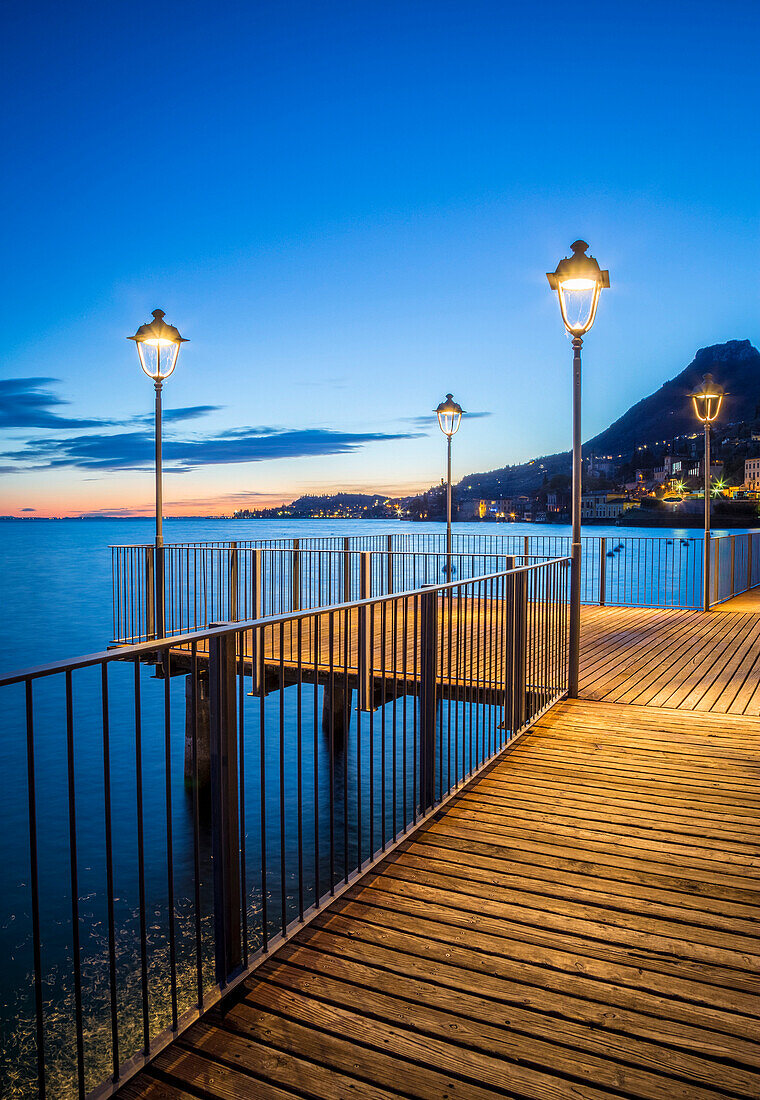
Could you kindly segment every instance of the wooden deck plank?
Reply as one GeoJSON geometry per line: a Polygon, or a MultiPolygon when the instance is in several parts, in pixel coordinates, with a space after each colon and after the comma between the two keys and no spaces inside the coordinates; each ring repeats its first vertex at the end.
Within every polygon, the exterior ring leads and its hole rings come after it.
{"type": "Polygon", "coordinates": [[[709,612],[664,609],[592,608],[582,608],[582,621],[580,690],[583,697],[609,703],[621,703],[737,715],[760,716],[760,622],[757,614],[746,611],[724,611],[719,607],[709,612]]]}
{"type": "Polygon", "coordinates": [[[389,1099],[394,1096],[475,1100],[505,1096],[533,1100],[601,1100],[606,1097],[675,1100],[760,1096],[760,859],[756,753],[760,738],[760,721],[703,712],[573,700],[558,705],[478,779],[243,982],[239,988],[190,1028],[123,1091],[125,1100],[235,1100],[247,1096],[389,1099]]]}

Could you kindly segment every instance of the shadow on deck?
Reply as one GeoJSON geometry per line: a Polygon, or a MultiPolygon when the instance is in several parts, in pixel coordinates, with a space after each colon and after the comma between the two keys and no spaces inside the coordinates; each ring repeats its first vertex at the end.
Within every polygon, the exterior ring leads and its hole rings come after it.
{"type": "MultiPolygon", "coordinates": [[[[442,1098],[477,1100],[487,1097],[566,1098],[638,1097],[662,1100],[760,1096],[760,942],[754,921],[760,904],[757,833],[760,816],[757,755],[760,723],[743,718],[585,701],[559,704],[458,797],[183,1035],[119,1093],[122,1097],[167,1100],[195,1098],[442,1098]]],[[[641,657],[655,612],[624,613],[642,634],[641,657]]],[[[649,659],[635,675],[643,681],[649,659]]]]}

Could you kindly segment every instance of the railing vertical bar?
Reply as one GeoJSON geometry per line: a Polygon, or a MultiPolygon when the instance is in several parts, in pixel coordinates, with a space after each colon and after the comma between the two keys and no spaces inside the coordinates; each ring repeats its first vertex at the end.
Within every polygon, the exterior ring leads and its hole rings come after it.
{"type": "Polygon", "coordinates": [[[318,903],[321,896],[320,881],[319,807],[319,741],[318,726],[319,670],[321,651],[321,615],[316,615],[314,621],[314,643],[313,662],[314,684],[313,713],[313,749],[314,813],[314,862],[315,884],[315,901],[318,903]]]}
{"type": "MultiPolygon", "coordinates": [[[[238,728],[239,732],[238,751],[238,789],[239,823],[238,837],[240,869],[240,896],[242,951],[243,966],[247,968],[249,959],[246,853],[246,844],[245,757],[245,681],[246,640],[249,632],[241,631],[236,636],[238,651],[237,685],[238,691],[238,728]]],[[[251,630],[251,661],[253,670],[253,630],[251,630]]]]}
{"type": "Polygon", "coordinates": [[[279,822],[280,842],[280,882],[281,904],[281,930],[284,934],[287,927],[287,896],[285,830],[285,697],[284,662],[284,622],[281,622],[279,644],[280,651],[279,674],[279,804],[280,818],[279,822]]]}
{"type": "Polygon", "coordinates": [[[327,723],[329,762],[329,847],[330,877],[329,888],[331,897],[334,893],[335,883],[335,701],[336,697],[335,686],[334,653],[334,614],[328,613],[328,681],[323,689],[323,712],[327,717],[327,723]]]}
{"type": "Polygon", "coordinates": [[[386,845],[386,740],[386,676],[387,618],[387,602],[383,601],[380,607],[380,628],[381,632],[380,649],[381,705],[380,710],[381,726],[381,847],[384,852],[386,845]]]}
{"type": "Polygon", "coordinates": [[[172,794],[171,771],[171,707],[170,686],[171,682],[170,649],[166,647],[163,655],[164,685],[164,745],[167,867],[167,894],[169,937],[170,975],[172,1023],[172,1029],[176,1032],[178,1025],[177,973],[176,962],[174,872],[173,861],[172,794]]]}
{"type": "MultiPolygon", "coordinates": [[[[269,933],[268,920],[267,843],[266,782],[266,682],[265,654],[267,641],[265,628],[260,628],[261,634],[259,650],[261,689],[259,700],[259,766],[260,788],[260,837],[262,948],[265,953],[268,949],[269,933]]],[[[271,636],[273,644],[274,638],[272,630],[271,636]]]]}
{"type": "Polygon", "coordinates": [[[134,661],[135,744],[135,765],[136,787],[138,873],[140,940],[142,1013],[143,1013],[143,1040],[144,1052],[147,1057],[150,1052],[149,1009],[146,902],[144,844],[142,749],[142,729],[140,667],[139,656],[134,661]]]}
{"type": "Polygon", "coordinates": [[[342,725],[341,752],[343,783],[343,860],[344,864],[343,875],[344,881],[348,883],[349,869],[349,818],[348,803],[349,799],[348,778],[348,750],[350,739],[350,723],[352,692],[349,676],[350,644],[350,628],[349,611],[344,611],[339,617],[339,622],[343,627],[343,677],[341,699],[342,697],[342,725]]]}
{"type": "Polygon", "coordinates": [[[197,641],[191,643],[191,748],[192,766],[193,838],[194,902],[194,919],[196,966],[196,993],[198,1010],[203,1010],[203,971],[202,948],[201,903],[199,778],[198,765],[199,670],[197,648],[197,641]]]}
{"type": "Polygon", "coordinates": [[[296,731],[297,745],[297,848],[298,870],[298,908],[299,920],[303,922],[304,910],[304,879],[303,856],[303,761],[302,696],[303,674],[303,620],[299,618],[297,625],[297,701],[296,705],[297,725],[296,731]]]}
{"type": "Polygon", "coordinates": [[[67,766],[69,811],[70,881],[71,895],[73,972],[74,980],[75,1022],[77,1073],[78,1094],[82,1099],[85,1095],[85,1076],[83,1030],[83,1014],[81,972],[81,958],[79,916],[79,896],[76,817],[74,737],[72,672],[69,668],[65,674],[67,766]]]}
{"type": "MultiPolygon", "coordinates": [[[[30,863],[30,884],[32,919],[36,1048],[38,1095],[43,1100],[46,1094],[46,1086],[41,949],[37,831],[33,698],[32,680],[28,678],[25,683],[26,740],[28,815],[30,863]]],[[[112,1007],[114,1002],[112,989],[112,1007]]]]}

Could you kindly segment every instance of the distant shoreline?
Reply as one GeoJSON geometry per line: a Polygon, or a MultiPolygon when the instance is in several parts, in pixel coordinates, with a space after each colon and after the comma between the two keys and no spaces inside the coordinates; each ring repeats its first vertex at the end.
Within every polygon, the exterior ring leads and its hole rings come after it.
{"type": "MultiPolygon", "coordinates": [[[[697,513],[681,514],[677,513],[641,512],[634,521],[629,510],[616,521],[609,519],[583,519],[582,528],[605,527],[617,527],[651,529],[689,529],[702,530],[704,523],[703,516],[697,513]]],[[[144,522],[151,525],[155,522],[153,517],[143,516],[107,516],[0,516],[0,522],[13,523],[20,522],[144,522]]],[[[475,525],[484,529],[497,527],[501,534],[513,526],[525,527],[570,526],[570,517],[536,522],[531,521],[467,520],[454,520],[454,529],[462,524],[475,525]]],[[[738,528],[760,528],[760,517],[712,514],[712,526],[717,529],[738,528]]],[[[165,516],[164,520],[174,522],[258,522],[273,523],[270,517],[253,517],[243,520],[228,516],[165,516]]],[[[336,523],[352,523],[363,522],[362,517],[324,517],[294,516],[285,518],[287,522],[336,523]]],[[[388,517],[372,517],[372,522],[407,523],[412,527],[416,526],[418,521],[388,517]]],[[[423,522],[445,525],[445,519],[426,518],[423,522]]]]}

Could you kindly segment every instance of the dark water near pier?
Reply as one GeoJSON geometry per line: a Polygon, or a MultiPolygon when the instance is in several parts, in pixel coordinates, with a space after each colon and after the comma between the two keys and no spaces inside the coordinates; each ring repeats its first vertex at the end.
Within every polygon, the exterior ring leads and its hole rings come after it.
{"type": "MultiPolygon", "coordinates": [[[[300,869],[305,906],[315,900],[317,875],[322,889],[355,860],[360,842],[365,857],[371,843],[409,818],[413,802],[403,778],[411,773],[413,750],[408,723],[398,722],[395,736],[370,738],[366,716],[361,729],[355,716],[343,751],[333,754],[321,728],[321,691],[303,690],[300,742],[292,707],[286,707],[281,770],[279,696],[266,699],[262,739],[260,700],[247,697],[244,702],[247,810],[245,841],[250,880],[247,896],[252,948],[258,944],[267,917],[274,928],[284,905],[289,920],[298,911],[297,753],[302,761],[304,863],[300,869]],[[373,806],[363,805],[362,835],[357,830],[358,747],[361,751],[361,786],[369,798],[369,768],[373,768],[373,806]],[[286,889],[279,881],[280,821],[285,820],[286,889]],[[263,837],[260,771],[262,757],[266,767],[263,837]],[[264,881],[259,872],[263,847],[271,873],[264,881]],[[397,762],[397,784],[390,779],[392,758],[397,762]],[[329,812],[331,786],[335,793],[333,821],[329,812]]],[[[3,612],[0,631],[3,673],[101,650],[111,637],[111,544],[152,541],[150,521],[98,521],[24,521],[0,523],[0,578],[3,612]]],[[[145,877],[151,1028],[154,1033],[166,1026],[169,1007],[166,978],[168,909],[166,776],[168,763],[173,841],[179,1012],[193,1004],[196,915],[194,896],[193,801],[183,782],[185,683],[181,676],[168,681],[171,730],[168,752],[164,737],[165,685],[144,665],[139,672],[146,866],[145,877]]],[[[65,680],[58,675],[36,685],[34,693],[34,732],[46,1041],[51,1067],[50,1096],[74,1095],[73,971],[65,680]]],[[[4,735],[0,739],[0,830],[4,841],[0,872],[0,1051],[0,1095],[34,1096],[34,1036],[26,736],[23,687],[0,688],[4,735]]],[[[108,1072],[109,1002],[104,868],[103,761],[100,671],[88,668],[72,676],[79,912],[85,996],[85,1052],[102,1077],[108,1072]]],[[[109,670],[110,732],[119,1033],[124,1058],[139,1048],[139,922],[136,905],[138,895],[134,667],[116,663],[109,670]]],[[[168,521],[165,525],[165,541],[210,540],[442,532],[442,524],[398,524],[385,521],[168,521]]],[[[208,821],[204,815],[200,832],[202,964],[210,979],[210,860],[208,821]]],[[[456,534],[567,535],[570,529],[562,526],[456,524],[456,534]]],[[[612,539],[641,534],[676,540],[697,532],[593,527],[587,533],[612,539]]],[[[453,753],[481,752],[494,733],[484,720],[453,753]]],[[[379,732],[383,714],[376,713],[375,730],[379,732]]],[[[445,714],[442,725],[461,718],[445,714]]]]}

